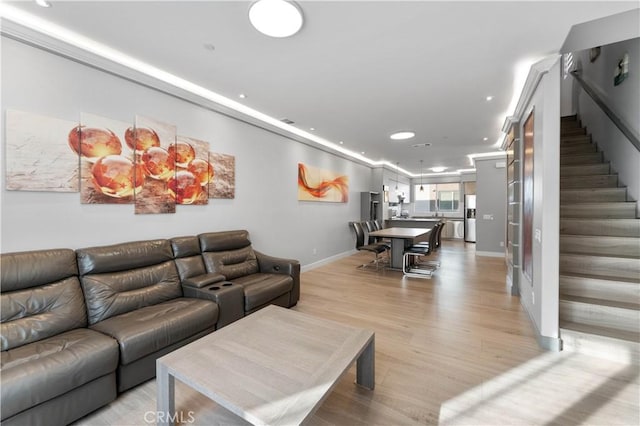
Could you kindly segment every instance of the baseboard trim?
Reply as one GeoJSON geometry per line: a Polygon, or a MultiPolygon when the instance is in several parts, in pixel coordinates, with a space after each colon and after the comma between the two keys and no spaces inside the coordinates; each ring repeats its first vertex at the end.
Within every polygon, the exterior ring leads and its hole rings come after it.
{"type": "Polygon", "coordinates": [[[505,256],[504,252],[496,252],[480,251],[476,251],[476,256],[496,257],[499,257],[504,258],[505,256]]]}
{"type": "Polygon", "coordinates": [[[531,324],[535,333],[535,337],[537,342],[540,347],[549,351],[558,352],[562,351],[562,342],[561,338],[557,337],[543,336],[540,332],[536,324],[528,310],[526,309],[525,305],[521,303],[529,318],[531,324]]]}
{"type": "Polygon", "coordinates": [[[357,250],[353,249],[351,250],[337,254],[310,264],[301,266],[301,272],[305,272],[319,267],[330,263],[335,261],[352,255],[358,252],[357,250]]]}

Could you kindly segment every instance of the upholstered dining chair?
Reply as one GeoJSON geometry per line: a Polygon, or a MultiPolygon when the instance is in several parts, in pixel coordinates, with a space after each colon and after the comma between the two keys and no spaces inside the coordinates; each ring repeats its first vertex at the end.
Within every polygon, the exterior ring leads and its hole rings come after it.
{"type": "Polygon", "coordinates": [[[375,258],[368,264],[365,264],[358,266],[364,268],[370,264],[374,264],[378,270],[382,262],[380,255],[388,251],[387,246],[383,244],[373,243],[365,244],[365,234],[363,226],[360,222],[350,222],[351,227],[354,229],[356,240],[356,249],[359,251],[367,251],[371,252],[375,254],[375,258]]]}
{"type": "Polygon", "coordinates": [[[439,266],[439,262],[422,261],[422,258],[431,254],[435,249],[439,231],[445,225],[441,222],[438,222],[432,229],[429,235],[429,239],[428,243],[419,243],[406,248],[403,254],[403,274],[408,277],[427,278],[431,278],[435,269],[439,266]]]}

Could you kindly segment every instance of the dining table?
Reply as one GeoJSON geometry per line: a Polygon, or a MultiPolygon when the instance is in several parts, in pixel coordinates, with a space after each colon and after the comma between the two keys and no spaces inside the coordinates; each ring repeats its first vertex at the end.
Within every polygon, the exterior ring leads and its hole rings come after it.
{"type": "Polygon", "coordinates": [[[431,231],[432,227],[418,228],[409,228],[392,227],[370,232],[368,236],[380,238],[387,238],[391,240],[391,256],[390,263],[391,269],[402,270],[403,264],[403,257],[405,248],[417,242],[428,241],[429,235],[431,231]]]}

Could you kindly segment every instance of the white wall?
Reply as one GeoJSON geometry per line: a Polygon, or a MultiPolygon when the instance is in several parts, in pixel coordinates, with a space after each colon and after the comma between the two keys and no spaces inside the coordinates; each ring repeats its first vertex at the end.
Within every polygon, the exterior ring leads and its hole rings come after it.
{"type": "MultiPolygon", "coordinates": [[[[604,101],[636,134],[640,136],[640,79],[637,74],[640,69],[640,37],[618,43],[602,46],[600,55],[593,64],[589,59],[589,49],[575,53],[582,78],[600,94],[604,101]],[[625,52],[629,54],[629,77],[621,84],[614,87],[613,78],[616,65],[625,52]]],[[[615,173],[619,173],[619,184],[627,187],[628,195],[634,200],[640,200],[640,153],[585,92],[574,87],[577,92],[577,113],[600,150],[604,151],[605,160],[610,161],[615,173]]],[[[640,216],[640,203],[637,211],[640,216]]]]}
{"type": "MultiPolygon", "coordinates": [[[[534,322],[544,345],[548,347],[556,347],[559,330],[559,160],[560,110],[560,86],[561,72],[560,63],[558,59],[553,65],[549,66],[520,117],[520,127],[525,122],[530,112],[534,110],[534,189],[532,250],[533,262],[533,281],[529,280],[520,270],[520,283],[521,302],[534,322]],[[539,232],[540,240],[536,239],[536,232],[539,232]]],[[[524,247],[524,236],[520,235],[520,247],[524,247]]],[[[520,134],[524,134],[521,128],[520,134]]]]}
{"type": "Polygon", "coordinates": [[[248,229],[256,249],[269,254],[299,259],[304,266],[354,249],[354,239],[348,227],[348,221],[358,219],[360,214],[360,192],[371,188],[371,169],[355,163],[117,77],[3,37],[2,42],[2,134],[1,251],[6,252],[57,247],[75,248],[137,240],[168,237],[234,229],[248,229]],[[211,200],[207,206],[178,206],[175,214],[135,215],[133,205],[82,205],[78,193],[22,192],[5,190],[4,173],[5,132],[4,119],[6,109],[16,109],[68,120],[79,120],[81,111],[133,123],[136,113],[177,125],[178,134],[211,142],[211,150],[236,156],[236,198],[231,200],[211,200]],[[350,179],[350,199],[348,203],[298,202],[297,197],[297,162],[345,173],[350,179]]]}
{"type": "Polygon", "coordinates": [[[476,254],[488,256],[505,257],[506,227],[507,189],[506,157],[501,158],[481,159],[475,159],[476,177],[476,254]]]}

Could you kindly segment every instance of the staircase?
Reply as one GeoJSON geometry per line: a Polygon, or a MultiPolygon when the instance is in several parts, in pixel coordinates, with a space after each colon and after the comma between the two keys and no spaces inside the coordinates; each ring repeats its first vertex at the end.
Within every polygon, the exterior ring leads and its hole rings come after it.
{"type": "Polygon", "coordinates": [[[636,216],[636,202],[628,200],[626,188],[619,186],[618,178],[588,135],[576,116],[561,118],[560,178],[560,332],[564,350],[571,350],[622,362],[638,362],[640,358],[640,220],[636,216]]]}

